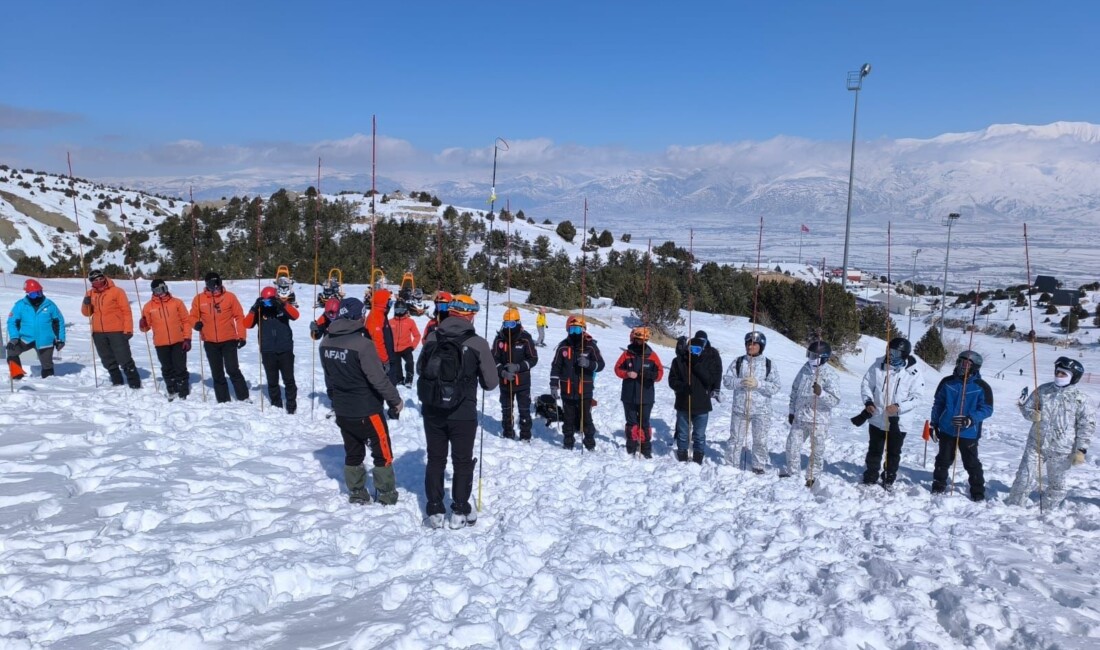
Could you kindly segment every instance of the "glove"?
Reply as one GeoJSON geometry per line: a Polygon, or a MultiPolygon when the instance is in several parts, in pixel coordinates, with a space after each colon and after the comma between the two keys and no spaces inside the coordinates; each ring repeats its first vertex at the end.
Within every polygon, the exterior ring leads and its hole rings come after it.
{"type": "Polygon", "coordinates": [[[592,361],[586,356],[581,356],[577,361],[577,365],[582,368],[586,369],[590,367],[592,361]]]}
{"type": "Polygon", "coordinates": [[[792,413],[788,415],[788,423],[793,425],[793,423],[795,419],[795,415],[792,413]]]}
{"type": "Polygon", "coordinates": [[[315,321],[311,321],[309,325],[309,329],[311,333],[315,335],[321,333],[321,328],[319,324],[315,321]]]}
{"type": "Polygon", "coordinates": [[[240,349],[246,346],[246,339],[239,339],[241,340],[237,340],[236,345],[237,349],[240,349]]]}
{"type": "Polygon", "coordinates": [[[1087,450],[1083,449],[1078,449],[1072,454],[1071,459],[1071,466],[1077,466],[1082,464],[1085,462],[1087,450]]]}
{"type": "Polygon", "coordinates": [[[400,413],[403,407],[403,403],[399,402],[398,404],[390,406],[387,411],[387,415],[388,419],[395,420],[399,419],[400,413]]]}
{"type": "Polygon", "coordinates": [[[755,390],[758,386],[758,380],[754,377],[748,377],[743,379],[742,379],[740,383],[742,387],[751,390],[755,390]]]}
{"type": "Polygon", "coordinates": [[[551,386],[551,396],[552,396],[554,400],[558,400],[560,397],[560,392],[559,387],[555,386],[551,386]]]}
{"type": "Polygon", "coordinates": [[[92,301],[90,296],[85,296],[83,300],[83,305],[90,307],[92,306],[92,301]]]}
{"type": "Polygon", "coordinates": [[[185,353],[190,351],[192,346],[192,341],[188,338],[183,340],[181,345],[182,349],[185,353]]]}
{"type": "Polygon", "coordinates": [[[812,387],[813,392],[815,396],[820,396],[822,393],[822,388],[820,384],[815,382],[812,387]]]}
{"type": "Polygon", "coordinates": [[[145,317],[141,317],[139,321],[139,329],[144,332],[144,331],[148,331],[149,327],[147,319],[145,317]]]}
{"type": "Polygon", "coordinates": [[[1042,418],[1040,410],[1034,409],[1030,413],[1026,418],[1032,422],[1037,423],[1041,422],[1042,418]]]}
{"type": "Polygon", "coordinates": [[[203,328],[203,323],[200,319],[194,323],[193,328],[195,331],[199,331],[200,333],[203,328]]]}
{"type": "Polygon", "coordinates": [[[252,308],[258,311],[264,306],[262,298],[257,298],[255,302],[254,303],[252,308]]]}
{"type": "Polygon", "coordinates": [[[507,370],[503,370],[501,374],[502,378],[505,382],[510,382],[514,380],[516,376],[515,373],[511,372],[507,370]]]}
{"type": "Polygon", "coordinates": [[[970,427],[973,421],[969,416],[963,415],[957,415],[952,418],[952,424],[960,430],[970,427]]]}
{"type": "Polygon", "coordinates": [[[392,365],[388,362],[383,362],[382,365],[385,374],[389,376],[391,366],[392,365]]]}
{"type": "Polygon", "coordinates": [[[720,390],[716,389],[709,392],[709,397],[714,400],[720,403],[721,401],[721,395],[720,390]]]}
{"type": "Polygon", "coordinates": [[[940,438],[940,433],[937,427],[932,427],[930,430],[930,437],[931,441],[938,443],[940,438]]]}
{"type": "Polygon", "coordinates": [[[517,374],[520,370],[519,364],[513,363],[509,363],[504,366],[505,370],[513,374],[517,374]]]}
{"type": "Polygon", "coordinates": [[[55,341],[54,345],[54,349],[57,351],[61,351],[65,346],[65,342],[58,340],[60,341],[55,341]]]}

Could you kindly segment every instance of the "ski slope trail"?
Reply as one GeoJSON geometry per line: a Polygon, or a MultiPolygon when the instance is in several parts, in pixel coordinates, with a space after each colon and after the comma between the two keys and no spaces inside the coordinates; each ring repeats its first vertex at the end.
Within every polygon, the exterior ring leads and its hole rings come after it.
{"type": "MultiPolygon", "coordinates": [[[[867,436],[846,421],[860,409],[859,381],[883,342],[864,338],[866,351],[846,356],[839,374],[844,396],[833,417],[823,474],[811,491],[800,477],[781,479],[787,391],[803,356],[802,347],[768,330],[767,354],[782,374],[784,390],[773,402],[770,469],[759,476],[724,462],[730,405],[715,404],[705,464],[676,463],[672,454],[673,397],[665,383],[657,385],[653,460],[626,457],[619,384],[609,369],[596,378],[596,451],[562,450],[560,432],[537,419],[530,444],[501,438],[497,394],[486,399],[481,516],[473,528],[433,530],[423,525],[425,444],[414,390],[402,388],[407,410],[390,425],[400,500],[396,506],[350,506],[343,483],[343,451],[318,372],[316,406],[311,418],[309,309],[295,325],[299,411],[293,416],[259,403],[259,365],[253,339],[242,352],[242,370],[252,386],[252,401],[216,405],[211,390],[203,403],[196,354],[188,355],[194,384],[189,400],[169,402],[155,392],[140,334],[131,341],[146,386],[140,390],[94,386],[86,321],[78,317],[79,284],[56,282],[45,291],[73,321],[56,378],[29,377],[0,398],[0,646],[7,648],[750,648],[1092,648],[1100,644],[1100,580],[1093,569],[1100,536],[1100,474],[1094,457],[1069,475],[1070,496],[1064,508],[1045,514],[1000,504],[1013,479],[1027,428],[1013,406],[1023,380],[989,380],[998,402],[981,444],[990,501],[974,504],[961,494],[966,472],[959,466],[954,495],[930,496],[932,460],[923,468],[920,434],[910,430],[895,490],[858,486],[867,436]]],[[[727,365],[741,352],[746,320],[695,314],[694,328],[707,330],[727,365]]],[[[592,331],[610,364],[629,338],[626,310],[594,309],[592,331]]],[[[564,331],[564,315],[551,314],[546,348],[533,372],[533,394],[546,391],[553,346],[564,331]]],[[[925,366],[924,421],[940,374],[925,366]]],[[[248,282],[231,283],[245,305],[254,297],[248,282]]],[[[0,303],[11,304],[21,293],[0,289],[0,303]]],[[[1089,349],[1084,362],[1100,368],[1100,355],[1089,349]]],[[[991,352],[1000,341],[975,339],[991,352]]],[[[666,366],[673,351],[656,348],[666,366]]],[[[533,329],[533,312],[522,310],[524,321],[533,329]]],[[[1041,366],[1061,353],[1044,351],[1041,366]]],[[[185,283],[173,284],[187,302],[185,283]]]]}

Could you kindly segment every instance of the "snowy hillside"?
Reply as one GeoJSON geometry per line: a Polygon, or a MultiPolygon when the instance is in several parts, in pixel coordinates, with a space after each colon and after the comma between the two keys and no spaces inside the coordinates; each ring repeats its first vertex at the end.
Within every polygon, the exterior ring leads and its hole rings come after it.
{"type": "MultiPolygon", "coordinates": [[[[974,504],[960,493],[933,499],[919,431],[909,431],[895,492],[857,486],[867,435],[846,420],[860,409],[859,381],[885,343],[864,338],[862,350],[841,360],[842,401],[833,415],[824,473],[813,490],[776,474],[785,435],[786,392],[773,401],[770,472],[759,477],[726,460],[730,404],[717,404],[708,428],[709,450],[704,466],[675,463],[670,447],[674,413],[667,382],[657,386],[654,460],[625,457],[619,384],[609,369],[596,380],[596,452],[563,451],[560,433],[537,420],[531,444],[502,439],[496,394],[485,400],[482,511],[476,528],[431,531],[423,524],[425,445],[414,391],[402,389],[407,410],[391,426],[400,501],[396,506],[350,506],[342,485],[343,452],[307,331],[308,309],[294,325],[300,405],[294,417],[260,405],[258,356],[251,336],[241,367],[252,386],[252,403],[203,403],[196,352],[188,356],[194,389],[189,400],[169,403],[155,392],[142,335],[131,340],[146,386],[139,391],[94,386],[87,321],[79,317],[80,281],[45,280],[45,291],[72,321],[56,378],[28,378],[0,397],[0,641],[3,648],[439,648],[1094,648],[1100,641],[1100,588],[1093,551],[1100,540],[1100,461],[1092,456],[1069,476],[1071,496],[1062,510],[1046,514],[1000,504],[1013,478],[1028,427],[1012,405],[1030,376],[997,375],[1030,352],[1030,346],[978,334],[973,346],[987,358],[985,376],[995,392],[996,412],[986,425],[981,447],[990,501],[974,504]]],[[[706,330],[728,365],[741,351],[747,320],[694,313],[689,328],[706,330]]],[[[624,309],[589,310],[603,355],[612,363],[629,338],[624,309]]],[[[767,350],[786,390],[804,359],[802,347],[767,329],[767,350]]],[[[1068,351],[1038,345],[1041,380],[1049,379],[1054,358],[1068,351]]],[[[534,394],[546,391],[551,347],[533,370],[534,394]]],[[[5,275],[0,306],[21,298],[21,277],[5,275]]],[[[1091,371],[1100,368],[1100,349],[1091,345],[1071,350],[1091,371]]],[[[924,419],[939,375],[924,365],[924,419]]],[[[258,291],[253,280],[229,283],[247,305],[258,291]]],[[[492,331],[500,322],[503,296],[493,295],[487,317],[492,331]]],[[[564,333],[564,314],[549,314],[551,344],[564,333]]],[[[172,291],[189,303],[193,284],[171,283],[172,291]]],[[[533,330],[534,314],[525,306],[522,321],[533,330]]],[[[1084,385],[1096,405],[1100,383],[1084,385]]],[[[673,352],[656,349],[667,366],[673,352]]]]}

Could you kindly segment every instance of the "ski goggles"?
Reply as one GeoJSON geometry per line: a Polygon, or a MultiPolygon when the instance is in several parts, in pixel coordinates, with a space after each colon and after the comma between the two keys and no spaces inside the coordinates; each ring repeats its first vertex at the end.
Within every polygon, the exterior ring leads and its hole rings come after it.
{"type": "Polygon", "coordinates": [[[42,292],[38,291],[33,291],[26,294],[27,298],[32,300],[36,300],[43,296],[42,292]]]}
{"type": "Polygon", "coordinates": [[[167,285],[158,284],[155,288],[151,289],[154,296],[163,296],[168,294],[169,292],[167,285]]]}
{"type": "Polygon", "coordinates": [[[264,299],[262,300],[262,304],[266,307],[271,307],[273,303],[273,299],[267,298],[269,299],[264,299]]]}
{"type": "Polygon", "coordinates": [[[692,345],[688,347],[692,354],[696,356],[701,355],[702,351],[704,350],[704,346],[700,345],[692,345]]]}
{"type": "Polygon", "coordinates": [[[567,328],[567,333],[570,335],[579,335],[583,333],[584,329],[583,327],[578,325],[574,325],[567,328]]]}
{"type": "Polygon", "coordinates": [[[506,329],[513,329],[519,326],[519,321],[509,320],[502,322],[502,327],[506,329]]]}

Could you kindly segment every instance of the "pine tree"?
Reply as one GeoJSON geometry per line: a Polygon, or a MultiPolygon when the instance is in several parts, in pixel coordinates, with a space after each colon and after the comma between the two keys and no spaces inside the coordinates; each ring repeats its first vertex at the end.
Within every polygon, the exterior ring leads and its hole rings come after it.
{"type": "Polygon", "coordinates": [[[941,368],[946,358],[946,350],[937,327],[929,327],[923,337],[919,340],[914,349],[916,355],[930,365],[938,369],[941,368]]]}

